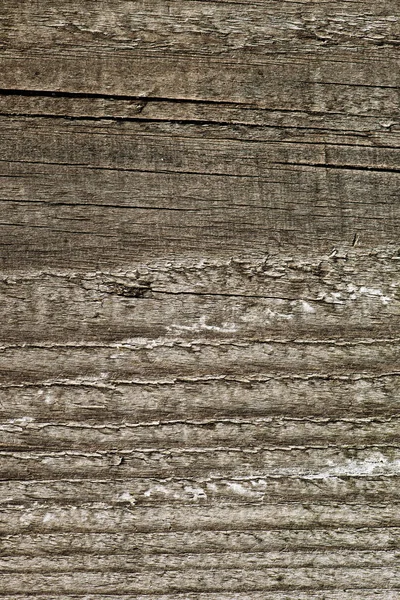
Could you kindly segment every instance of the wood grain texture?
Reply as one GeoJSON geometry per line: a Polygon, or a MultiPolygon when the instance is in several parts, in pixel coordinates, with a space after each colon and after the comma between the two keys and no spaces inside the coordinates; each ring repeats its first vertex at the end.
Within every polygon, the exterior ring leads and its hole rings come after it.
{"type": "Polygon", "coordinates": [[[290,0],[45,0],[39,3],[3,0],[0,15],[0,598],[14,600],[397,600],[400,596],[400,411],[400,307],[399,184],[400,178],[399,59],[400,25],[397,2],[290,0]]]}

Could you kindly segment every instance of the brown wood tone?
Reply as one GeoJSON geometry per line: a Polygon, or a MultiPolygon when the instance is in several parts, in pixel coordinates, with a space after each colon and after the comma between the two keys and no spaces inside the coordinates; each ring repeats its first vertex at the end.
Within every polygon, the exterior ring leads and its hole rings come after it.
{"type": "Polygon", "coordinates": [[[54,0],[32,1],[2,0],[0,16],[0,600],[398,600],[400,596],[400,229],[399,4],[393,0],[54,0]]]}

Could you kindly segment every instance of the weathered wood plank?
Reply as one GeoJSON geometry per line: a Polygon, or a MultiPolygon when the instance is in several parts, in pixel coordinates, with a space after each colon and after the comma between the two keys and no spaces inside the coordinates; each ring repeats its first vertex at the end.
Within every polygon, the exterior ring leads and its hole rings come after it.
{"type": "Polygon", "coordinates": [[[345,243],[349,249],[356,238],[361,248],[397,243],[399,205],[397,201],[399,147],[356,145],[226,138],[223,131],[208,131],[208,125],[124,123],[116,129],[114,124],[48,121],[3,118],[0,148],[3,189],[2,206],[2,267],[9,270],[23,257],[26,267],[42,267],[106,269],[137,264],[156,259],[198,258],[200,252],[203,259],[227,258],[251,251],[259,257],[272,250],[277,250],[330,253],[335,246],[345,243]],[[25,234],[21,243],[21,227],[25,234]]]}
{"type": "Polygon", "coordinates": [[[49,600],[149,600],[393,600],[399,597],[399,294],[399,30],[396,2],[232,0],[139,0],[17,2],[4,0],[0,12],[0,412],[1,598],[49,600]]]}
{"type": "MultiPolygon", "coordinates": [[[[148,3],[110,2],[101,7],[96,3],[86,3],[84,12],[79,2],[45,3],[40,9],[27,4],[23,11],[11,0],[5,5],[4,44],[0,58],[2,66],[1,86],[5,88],[62,90],[143,96],[174,97],[258,103],[277,108],[300,108],[327,103],[329,94],[335,107],[351,94],[351,86],[377,86],[367,102],[372,110],[382,111],[381,95],[394,90],[391,111],[396,103],[396,62],[399,31],[394,2],[378,6],[339,2],[298,4],[268,2],[262,5],[242,3],[237,14],[226,3],[190,2],[148,3]],[[349,86],[341,94],[336,83],[349,86]],[[46,53],[51,60],[43,62],[46,53]],[[381,90],[378,86],[387,86],[388,90],[381,90]]],[[[349,102],[360,110],[360,102],[349,102]]]]}
{"type": "Polygon", "coordinates": [[[243,104],[275,110],[343,112],[342,114],[381,115],[386,118],[396,115],[396,104],[398,97],[397,53],[391,49],[389,54],[372,52],[367,49],[351,48],[340,51],[316,49],[301,55],[287,43],[285,52],[264,56],[247,57],[243,62],[236,56],[223,58],[194,56],[156,54],[152,56],[127,50],[115,51],[115,46],[105,51],[89,53],[81,47],[59,48],[56,54],[49,48],[39,47],[28,54],[26,49],[10,49],[0,53],[1,88],[5,90],[63,92],[86,95],[95,92],[103,98],[115,97],[137,101],[143,98],[168,100],[172,99],[243,104]]]}
{"type": "Polygon", "coordinates": [[[391,339],[397,335],[399,308],[399,270],[397,249],[382,249],[366,253],[350,247],[333,250],[330,254],[304,257],[269,254],[257,260],[243,260],[184,262],[144,264],[120,272],[76,272],[72,271],[8,272],[2,275],[0,283],[2,342],[36,342],[114,341],[118,343],[137,337],[191,340],[194,336],[204,340],[247,338],[287,340],[298,338],[306,340],[335,339],[339,341],[391,339]]]}
{"type": "Polygon", "coordinates": [[[399,21],[396,15],[396,2],[386,1],[378,5],[338,1],[304,3],[299,9],[299,3],[277,3],[270,0],[262,3],[253,2],[241,3],[240,11],[232,11],[231,3],[218,2],[158,1],[142,1],[138,3],[110,0],[105,7],[95,2],[86,2],[84,9],[79,1],[47,2],[38,10],[28,5],[18,11],[14,1],[5,2],[7,17],[4,29],[5,35],[4,48],[29,47],[29,43],[36,35],[42,45],[52,48],[56,46],[75,47],[86,41],[89,53],[94,48],[104,50],[114,46],[139,52],[176,51],[180,53],[220,54],[220,47],[224,47],[227,54],[250,49],[247,45],[251,40],[251,53],[253,57],[268,50],[273,45],[275,49],[288,43],[300,46],[303,53],[311,47],[324,48],[331,45],[346,47],[350,43],[359,46],[382,46],[382,42],[388,47],[399,41],[399,21]],[[205,47],[200,44],[205,37],[208,43],[205,47]]]}
{"type": "MultiPolygon", "coordinates": [[[[224,137],[278,141],[283,139],[287,142],[308,142],[338,144],[350,144],[364,146],[377,146],[398,147],[398,118],[395,111],[389,118],[383,118],[381,113],[373,115],[335,112],[320,109],[299,111],[263,109],[250,104],[220,103],[211,103],[199,101],[165,99],[156,100],[148,98],[126,99],[117,97],[92,94],[78,94],[63,92],[0,90],[0,116],[28,119],[35,116],[39,125],[41,118],[64,119],[71,121],[86,120],[110,122],[115,121],[121,123],[134,121],[154,124],[165,121],[172,123],[192,125],[209,125],[200,129],[203,135],[208,135],[208,130],[213,131],[224,137]]],[[[353,91],[353,98],[361,93],[353,91]]]]}

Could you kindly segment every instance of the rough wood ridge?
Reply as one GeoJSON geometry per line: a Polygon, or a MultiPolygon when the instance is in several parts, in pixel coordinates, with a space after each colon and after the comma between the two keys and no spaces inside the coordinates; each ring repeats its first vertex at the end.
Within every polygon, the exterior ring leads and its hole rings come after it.
{"type": "Polygon", "coordinates": [[[400,304],[399,185],[400,181],[399,56],[400,30],[397,1],[247,0],[45,0],[39,3],[2,0],[0,14],[0,599],[21,600],[396,600],[400,599],[400,411],[400,304]]]}

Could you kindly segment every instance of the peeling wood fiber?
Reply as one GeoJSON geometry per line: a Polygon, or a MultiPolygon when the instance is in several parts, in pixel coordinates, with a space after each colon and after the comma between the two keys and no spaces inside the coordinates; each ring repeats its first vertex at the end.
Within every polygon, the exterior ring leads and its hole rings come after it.
{"type": "Polygon", "coordinates": [[[399,68],[400,24],[397,1],[292,0],[45,0],[39,3],[3,0],[0,13],[0,600],[398,600],[400,596],[400,411],[400,296],[399,193],[400,171],[399,68]]]}

